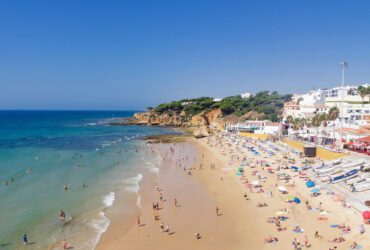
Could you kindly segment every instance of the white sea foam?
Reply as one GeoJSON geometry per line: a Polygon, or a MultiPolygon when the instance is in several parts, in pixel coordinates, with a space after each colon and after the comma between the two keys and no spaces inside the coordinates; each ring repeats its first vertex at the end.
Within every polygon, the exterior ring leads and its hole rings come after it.
{"type": "Polygon", "coordinates": [[[157,167],[154,166],[150,168],[149,171],[158,175],[159,175],[159,173],[160,169],[157,167]]]}
{"type": "Polygon", "coordinates": [[[104,212],[100,212],[99,215],[99,217],[88,222],[88,226],[89,225],[96,230],[97,235],[95,238],[91,239],[88,245],[92,246],[92,249],[96,249],[95,248],[98,243],[100,239],[102,234],[107,231],[108,228],[111,222],[110,221],[107,217],[106,217],[104,212]]]}
{"type": "Polygon", "coordinates": [[[128,186],[126,186],[125,190],[130,192],[137,193],[138,193],[140,188],[139,184],[142,179],[143,179],[143,175],[140,173],[138,173],[137,176],[129,178],[125,180],[124,181],[125,184],[128,184],[128,186]]]}
{"type": "Polygon", "coordinates": [[[138,195],[136,204],[138,208],[141,208],[141,197],[142,196],[138,195]]]}
{"type": "MultiPolygon", "coordinates": [[[[98,243],[100,239],[102,234],[107,230],[111,222],[110,221],[106,216],[104,211],[101,211],[98,217],[89,221],[88,224],[89,225],[93,228],[94,228],[97,234],[97,236],[91,240],[88,244],[92,246],[92,249],[94,249],[98,243]]],[[[104,209],[110,207],[114,204],[115,198],[115,194],[114,192],[110,192],[110,193],[103,197],[103,204],[105,205],[104,209]]]]}
{"type": "Polygon", "coordinates": [[[106,208],[112,206],[115,200],[115,194],[114,192],[110,192],[109,194],[103,197],[103,202],[106,208]]]}
{"type": "Polygon", "coordinates": [[[159,173],[160,169],[153,163],[148,161],[143,158],[141,158],[144,162],[144,164],[150,166],[149,169],[149,171],[158,175],[159,175],[159,173]]]}

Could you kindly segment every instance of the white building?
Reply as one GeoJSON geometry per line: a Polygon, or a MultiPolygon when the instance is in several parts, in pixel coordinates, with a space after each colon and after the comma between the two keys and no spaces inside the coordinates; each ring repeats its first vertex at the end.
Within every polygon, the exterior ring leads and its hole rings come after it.
{"type": "Polygon", "coordinates": [[[319,90],[312,90],[305,94],[296,94],[292,96],[292,101],[284,104],[283,117],[286,118],[291,115],[294,118],[310,118],[317,113],[321,113],[323,112],[327,113],[329,109],[325,104],[326,90],[317,89],[319,90]]]}
{"type": "MultiPolygon", "coordinates": [[[[341,106],[342,94],[343,96],[343,113],[340,114],[340,118],[343,118],[344,123],[355,123],[359,125],[364,124],[364,116],[370,115],[370,106],[368,97],[361,98],[357,90],[359,86],[347,86],[343,87],[336,87],[328,89],[324,89],[312,90],[305,94],[301,94],[293,95],[292,101],[284,104],[283,116],[284,118],[291,116],[294,118],[310,118],[317,113],[328,113],[331,107],[338,107],[341,111],[341,106]]],[[[361,86],[368,87],[368,83],[361,86]]]]}
{"type": "MultiPolygon", "coordinates": [[[[343,113],[340,114],[340,118],[343,118],[344,121],[348,123],[358,123],[358,125],[363,124],[364,116],[370,115],[370,105],[368,102],[368,97],[364,97],[364,99],[360,96],[357,90],[358,86],[347,86],[343,87],[337,87],[327,90],[327,92],[325,100],[325,104],[329,107],[333,107],[335,106],[341,109],[341,101],[343,97],[343,113]]],[[[367,84],[361,85],[365,87],[370,86],[367,84]]]]}
{"type": "Polygon", "coordinates": [[[233,131],[250,132],[257,134],[264,134],[277,135],[279,132],[280,128],[280,124],[278,123],[274,123],[268,120],[263,120],[265,121],[247,121],[243,122],[233,123],[226,124],[225,129],[229,131],[233,131]]]}
{"type": "Polygon", "coordinates": [[[242,99],[243,98],[248,98],[252,96],[252,94],[247,92],[243,94],[241,94],[242,99]]]}

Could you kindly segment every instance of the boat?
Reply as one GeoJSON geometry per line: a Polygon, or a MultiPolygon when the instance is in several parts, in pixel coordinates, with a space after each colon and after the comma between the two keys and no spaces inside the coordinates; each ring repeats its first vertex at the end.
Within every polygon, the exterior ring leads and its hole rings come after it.
{"type": "Polygon", "coordinates": [[[366,181],[359,183],[352,186],[352,192],[360,192],[365,191],[370,189],[370,181],[366,181]]]}
{"type": "Polygon", "coordinates": [[[321,164],[323,165],[316,166],[313,168],[318,169],[330,167],[341,164],[342,163],[342,159],[336,159],[338,160],[329,161],[325,163],[321,164]]]}
{"type": "Polygon", "coordinates": [[[359,169],[357,168],[355,168],[341,175],[337,175],[337,176],[330,177],[330,183],[334,184],[337,183],[353,178],[358,175],[359,169]]]}
{"type": "Polygon", "coordinates": [[[370,179],[370,174],[366,173],[363,173],[354,178],[347,180],[346,183],[348,185],[354,185],[361,182],[366,181],[368,179],[370,179]]]}
{"type": "Polygon", "coordinates": [[[338,176],[343,174],[344,171],[345,170],[336,168],[331,171],[327,173],[320,175],[319,178],[322,182],[326,182],[330,180],[331,178],[331,176],[338,176]]]}
{"type": "Polygon", "coordinates": [[[361,166],[364,162],[362,161],[355,161],[357,162],[352,162],[345,164],[338,165],[334,165],[330,167],[320,169],[316,171],[316,174],[319,176],[329,175],[336,171],[336,169],[340,169],[344,170],[355,167],[361,166]]]}

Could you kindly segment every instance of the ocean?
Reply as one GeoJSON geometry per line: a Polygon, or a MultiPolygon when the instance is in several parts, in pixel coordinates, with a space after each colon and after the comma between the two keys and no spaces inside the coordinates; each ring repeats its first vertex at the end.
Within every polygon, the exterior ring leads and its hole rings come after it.
{"type": "Polygon", "coordinates": [[[143,172],[150,168],[155,172],[161,159],[144,153],[145,141],[141,140],[144,136],[175,132],[166,128],[134,126],[110,126],[107,122],[117,117],[131,117],[134,112],[98,111],[0,111],[0,249],[22,249],[22,236],[27,233],[29,244],[28,249],[61,249],[61,240],[66,239],[76,249],[94,249],[102,233],[106,231],[110,223],[105,213],[106,209],[113,205],[118,191],[127,196],[126,211],[137,209],[140,201],[138,194],[140,181],[143,177],[143,172]],[[66,221],[60,221],[59,215],[61,208],[66,214],[66,221]]]}

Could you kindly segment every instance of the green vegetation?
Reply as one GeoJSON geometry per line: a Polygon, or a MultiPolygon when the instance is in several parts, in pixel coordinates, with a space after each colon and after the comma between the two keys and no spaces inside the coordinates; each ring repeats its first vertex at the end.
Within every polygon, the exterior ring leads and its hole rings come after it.
{"type": "Polygon", "coordinates": [[[278,94],[275,90],[274,92],[263,91],[247,98],[242,98],[240,95],[227,97],[218,102],[213,101],[213,98],[209,97],[205,97],[190,99],[185,99],[178,101],[173,101],[168,103],[164,103],[157,106],[154,111],[158,113],[162,113],[168,111],[179,113],[184,111],[186,115],[191,116],[198,114],[204,111],[214,109],[219,107],[224,115],[230,115],[241,116],[251,111],[256,112],[260,114],[264,114],[264,119],[268,119],[273,121],[277,121],[284,103],[285,102],[291,100],[291,94],[283,95],[278,94]]]}
{"type": "Polygon", "coordinates": [[[367,95],[368,98],[370,103],[370,86],[367,87],[367,88],[363,86],[359,86],[357,90],[358,90],[358,92],[362,99],[362,104],[364,104],[364,100],[367,95]]]}

